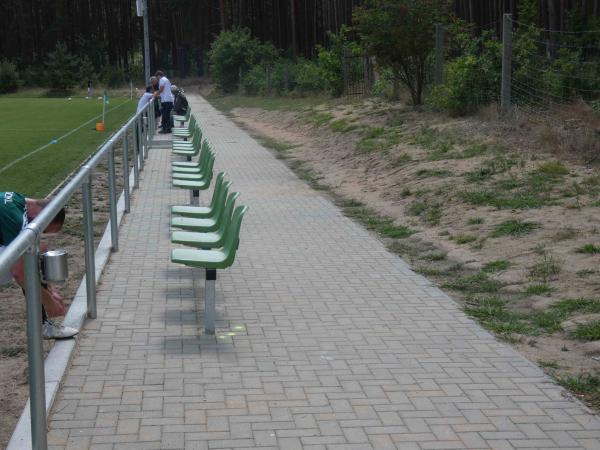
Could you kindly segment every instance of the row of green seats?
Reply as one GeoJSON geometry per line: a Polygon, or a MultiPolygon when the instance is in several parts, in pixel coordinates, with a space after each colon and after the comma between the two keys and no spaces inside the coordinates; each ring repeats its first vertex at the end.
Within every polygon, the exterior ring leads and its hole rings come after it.
{"type": "Polygon", "coordinates": [[[205,270],[205,295],[204,326],[206,334],[215,334],[215,286],[217,269],[225,269],[233,264],[239,244],[241,224],[248,207],[244,205],[234,206],[240,194],[236,192],[229,192],[232,182],[226,180],[226,175],[223,171],[217,175],[210,202],[205,206],[201,206],[194,200],[199,199],[199,191],[209,189],[213,176],[214,161],[216,156],[208,142],[202,139],[202,132],[196,122],[191,131],[191,142],[173,141],[173,151],[175,155],[198,157],[197,161],[177,161],[172,163],[172,181],[174,187],[189,189],[192,201],[190,205],[171,207],[171,227],[182,231],[173,231],[171,237],[172,243],[192,247],[172,249],[171,256],[172,262],[205,270]]]}

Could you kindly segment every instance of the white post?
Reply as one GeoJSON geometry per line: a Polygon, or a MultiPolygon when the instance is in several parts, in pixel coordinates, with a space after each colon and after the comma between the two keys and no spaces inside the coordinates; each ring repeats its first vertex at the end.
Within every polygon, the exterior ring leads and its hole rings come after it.
{"type": "Polygon", "coordinates": [[[102,100],[102,106],[103,104],[102,113],[102,122],[104,125],[105,121],[105,115],[106,97],[106,93],[103,93],[102,100]]]}

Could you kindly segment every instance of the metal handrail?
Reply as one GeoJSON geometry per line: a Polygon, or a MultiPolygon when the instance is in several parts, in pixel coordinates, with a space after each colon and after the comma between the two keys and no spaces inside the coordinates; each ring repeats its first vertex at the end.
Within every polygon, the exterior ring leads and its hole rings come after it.
{"type": "Polygon", "coordinates": [[[10,271],[13,266],[20,258],[24,256],[25,274],[25,291],[27,310],[27,328],[30,395],[31,439],[33,449],[47,450],[45,384],[41,323],[41,285],[39,249],[39,240],[42,233],[77,190],[81,187],[83,208],[87,306],[87,317],[96,318],[96,284],[94,250],[93,210],[92,203],[91,176],[95,167],[106,158],[108,159],[108,172],[111,244],[112,251],[118,251],[117,201],[116,190],[114,149],[117,142],[122,138],[123,152],[123,194],[125,202],[124,213],[129,212],[130,204],[128,134],[131,130],[134,144],[133,155],[134,190],[139,184],[139,172],[143,170],[144,162],[155,132],[156,122],[154,112],[154,102],[151,101],[135,114],[94,153],[81,167],[71,179],[54,197],[49,203],[19,234],[5,249],[0,255],[0,272],[10,271]]]}

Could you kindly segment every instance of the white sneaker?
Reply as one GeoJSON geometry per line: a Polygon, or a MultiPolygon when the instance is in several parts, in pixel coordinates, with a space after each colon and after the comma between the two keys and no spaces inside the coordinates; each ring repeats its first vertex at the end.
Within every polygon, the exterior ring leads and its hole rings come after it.
{"type": "Polygon", "coordinates": [[[42,333],[44,339],[63,339],[70,338],[78,334],[79,330],[70,327],[57,324],[47,318],[42,325],[42,333]]]}

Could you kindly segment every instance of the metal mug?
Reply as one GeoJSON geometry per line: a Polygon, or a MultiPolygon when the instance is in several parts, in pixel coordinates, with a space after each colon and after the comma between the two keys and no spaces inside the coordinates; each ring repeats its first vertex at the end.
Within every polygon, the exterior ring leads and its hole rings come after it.
{"type": "Polygon", "coordinates": [[[41,255],[41,268],[43,281],[50,283],[60,283],[65,282],[68,277],[68,255],[67,251],[58,249],[60,250],[49,250],[41,255]]]}

